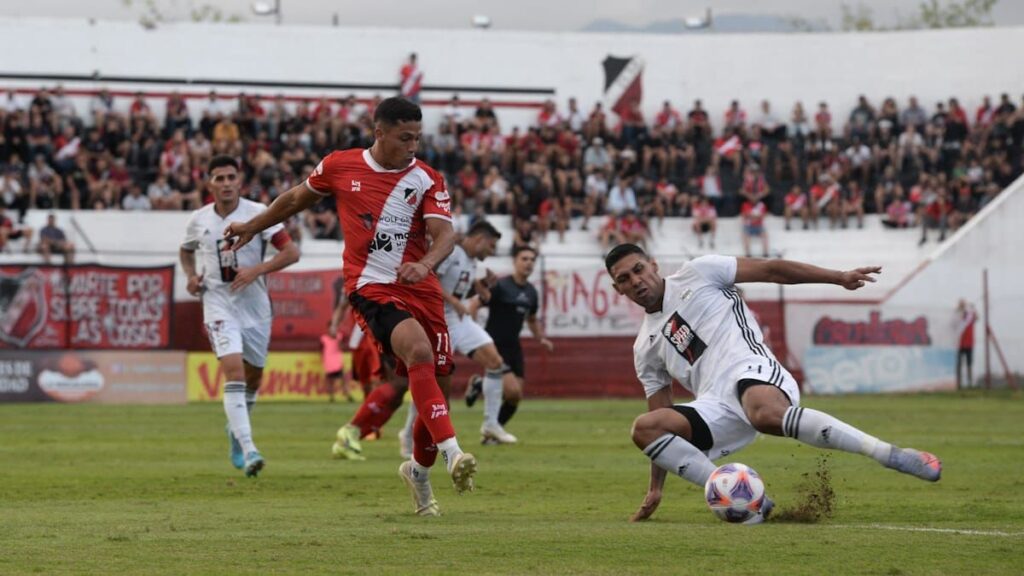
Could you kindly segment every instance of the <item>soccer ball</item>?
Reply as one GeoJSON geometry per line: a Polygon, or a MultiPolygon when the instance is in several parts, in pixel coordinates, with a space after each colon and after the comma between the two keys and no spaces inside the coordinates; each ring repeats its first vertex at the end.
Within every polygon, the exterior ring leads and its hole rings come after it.
{"type": "Polygon", "coordinates": [[[712,512],[718,517],[726,522],[735,523],[743,522],[755,516],[760,510],[765,497],[765,489],[763,481],[756,471],[742,463],[730,463],[718,467],[710,476],[705,485],[705,499],[712,512]]]}

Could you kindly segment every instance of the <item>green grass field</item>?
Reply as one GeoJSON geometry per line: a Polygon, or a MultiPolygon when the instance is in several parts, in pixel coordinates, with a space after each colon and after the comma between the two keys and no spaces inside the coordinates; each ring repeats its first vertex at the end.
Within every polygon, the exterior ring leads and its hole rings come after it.
{"type": "MultiPolygon", "coordinates": [[[[825,410],[887,440],[936,452],[944,461],[944,479],[933,485],[884,469],[864,457],[835,453],[825,460],[836,496],[833,517],[813,524],[778,520],[756,527],[730,526],[713,518],[696,487],[670,476],[662,505],[652,521],[636,525],[626,522],[645,493],[649,463],[631,444],[627,432],[643,401],[527,401],[509,428],[522,440],[518,447],[482,447],[476,444],[480,413],[458,405],[453,412],[464,445],[479,455],[477,492],[457,497],[441,473],[433,481],[444,515],[438,519],[413,517],[411,500],[396,471],[400,462],[394,433],[405,412],[399,412],[381,441],[365,444],[368,462],[333,461],[328,457],[334,430],[352,414],[352,405],[262,404],[255,413],[256,439],[269,464],[259,479],[249,480],[229,466],[220,405],[125,407],[89,405],[0,405],[0,574],[125,574],[364,573],[697,574],[712,570],[725,574],[1021,574],[1024,570],[1024,404],[1018,394],[880,397],[806,398],[805,405],[825,410]]],[[[758,469],[782,512],[797,506],[806,497],[801,487],[820,465],[822,452],[787,439],[761,438],[734,458],[758,469]]]]}

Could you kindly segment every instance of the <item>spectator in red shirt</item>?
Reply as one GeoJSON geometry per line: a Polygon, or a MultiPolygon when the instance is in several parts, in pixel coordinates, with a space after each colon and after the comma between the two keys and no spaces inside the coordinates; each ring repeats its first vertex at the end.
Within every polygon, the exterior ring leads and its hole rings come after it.
{"type": "Polygon", "coordinates": [[[30,253],[31,241],[33,234],[33,228],[26,226],[17,224],[5,214],[5,207],[0,202],[0,252],[6,251],[10,240],[19,239],[23,239],[23,250],[25,254],[30,253]]]}
{"type": "Polygon", "coordinates": [[[741,209],[742,227],[742,239],[745,253],[747,257],[751,257],[751,251],[750,246],[752,238],[759,238],[761,241],[763,257],[767,258],[769,254],[767,233],[764,227],[764,220],[767,213],[767,208],[763,201],[750,202],[749,200],[744,202],[741,209]]]}
{"type": "Polygon", "coordinates": [[[803,223],[803,230],[809,229],[810,215],[810,210],[806,195],[799,185],[793,185],[784,198],[784,210],[785,230],[791,230],[791,220],[796,214],[800,217],[803,223]]]}
{"type": "Polygon", "coordinates": [[[724,115],[724,126],[723,130],[734,130],[740,133],[745,129],[747,116],[745,111],[740,106],[738,100],[733,100],[724,115]]]}
{"type": "Polygon", "coordinates": [[[814,119],[817,130],[825,137],[831,137],[832,133],[832,116],[827,103],[825,102],[820,102],[818,111],[815,115],[814,119]]]}
{"type": "Polygon", "coordinates": [[[692,209],[693,218],[692,225],[692,229],[698,240],[698,247],[703,249],[705,236],[709,236],[709,245],[712,250],[715,246],[715,237],[717,225],[717,212],[714,206],[706,196],[701,195],[697,198],[696,203],[692,209]]]}
{"type": "Polygon", "coordinates": [[[418,68],[417,57],[417,53],[410,53],[407,62],[400,68],[400,95],[405,98],[415,103],[419,104],[423,75],[422,71],[418,68]]]}
{"type": "Polygon", "coordinates": [[[682,118],[679,112],[671,106],[670,101],[665,100],[662,108],[656,116],[654,126],[669,131],[674,130],[676,126],[682,122],[682,118]]]}
{"type": "Polygon", "coordinates": [[[973,387],[972,365],[974,341],[974,325],[977,318],[977,314],[972,305],[961,299],[957,306],[958,326],[957,330],[958,340],[958,348],[956,366],[957,389],[973,387]],[[962,367],[966,362],[966,387],[962,377],[963,372],[962,367]]]}
{"type": "Polygon", "coordinates": [[[927,241],[927,232],[929,228],[937,228],[939,231],[939,242],[944,241],[948,224],[948,217],[952,209],[946,190],[943,188],[926,200],[921,215],[921,228],[922,232],[919,245],[924,245],[927,241]]]}

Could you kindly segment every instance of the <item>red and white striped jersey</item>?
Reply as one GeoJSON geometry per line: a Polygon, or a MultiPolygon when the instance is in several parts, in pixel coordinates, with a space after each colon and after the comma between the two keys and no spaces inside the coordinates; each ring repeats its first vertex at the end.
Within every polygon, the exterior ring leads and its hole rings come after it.
{"type": "Polygon", "coordinates": [[[416,159],[403,169],[388,170],[378,164],[366,148],[333,152],[323,159],[306,181],[308,189],[322,195],[334,195],[345,242],[343,257],[343,272],[345,279],[345,292],[349,294],[366,285],[396,283],[398,267],[405,262],[416,262],[424,256],[428,248],[425,219],[437,217],[451,222],[451,202],[443,177],[435,170],[416,159]]]}

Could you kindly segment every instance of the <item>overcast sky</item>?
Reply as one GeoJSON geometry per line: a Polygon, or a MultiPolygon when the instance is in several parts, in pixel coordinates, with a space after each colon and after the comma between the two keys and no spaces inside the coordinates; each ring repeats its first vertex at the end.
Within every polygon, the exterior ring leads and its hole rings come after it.
{"type": "MultiPolygon", "coordinates": [[[[597,19],[610,19],[633,25],[643,25],[652,21],[699,16],[709,7],[716,14],[756,14],[798,16],[812,21],[824,19],[834,28],[839,28],[842,0],[414,0],[280,0],[285,24],[330,24],[333,14],[337,13],[341,25],[452,28],[468,27],[472,15],[482,14],[491,18],[495,28],[507,29],[559,31],[577,30],[597,19]]],[[[121,19],[137,20],[142,12],[142,0],[1,0],[0,16],[121,19]]],[[[266,21],[266,17],[254,16],[251,10],[252,0],[154,0],[170,19],[185,19],[192,8],[209,4],[231,14],[242,16],[247,21],[266,21]]],[[[890,24],[903,17],[916,14],[921,0],[844,0],[847,5],[863,5],[872,9],[877,24],[890,24]]],[[[1024,26],[1024,0],[1000,0],[992,12],[998,26],[1024,26]]]]}

